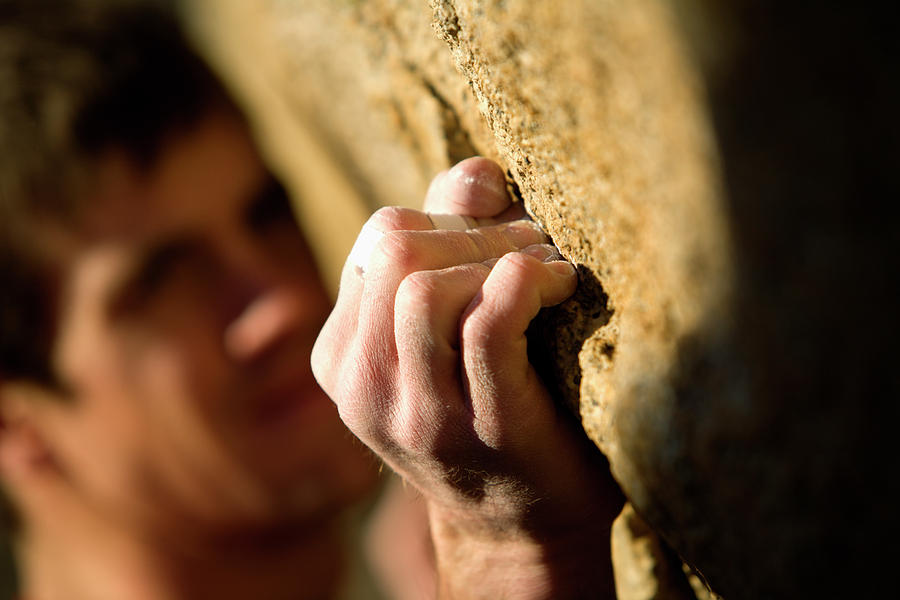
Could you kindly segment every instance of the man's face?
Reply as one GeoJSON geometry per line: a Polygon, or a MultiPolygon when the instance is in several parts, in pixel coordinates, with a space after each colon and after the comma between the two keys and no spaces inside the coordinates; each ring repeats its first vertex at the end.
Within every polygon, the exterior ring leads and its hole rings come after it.
{"type": "Polygon", "coordinates": [[[331,306],[283,192],[264,168],[243,123],[229,112],[214,112],[191,131],[166,143],[157,163],[149,170],[138,169],[124,156],[112,155],[102,163],[76,243],[67,244],[62,272],[61,319],[53,358],[56,370],[72,397],[66,401],[46,403],[45,438],[64,475],[103,509],[154,527],[197,526],[219,530],[320,518],[355,498],[372,483],[371,461],[344,428],[332,403],[316,385],[309,366],[310,348],[331,306]]]}

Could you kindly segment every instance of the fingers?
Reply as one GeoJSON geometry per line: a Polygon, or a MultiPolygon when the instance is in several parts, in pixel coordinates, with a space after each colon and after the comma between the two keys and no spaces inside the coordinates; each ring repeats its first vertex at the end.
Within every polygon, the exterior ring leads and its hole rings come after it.
{"type": "Polygon", "coordinates": [[[576,272],[572,264],[550,258],[550,263],[522,253],[509,253],[499,260],[462,316],[460,339],[464,379],[480,431],[478,436],[492,447],[500,447],[509,432],[503,425],[509,415],[525,415],[532,414],[541,407],[536,404],[521,406],[521,398],[532,398],[540,386],[528,362],[525,330],[542,307],[558,304],[574,292],[577,282],[576,272]]]}
{"type": "Polygon", "coordinates": [[[539,226],[529,221],[521,220],[464,231],[439,230],[421,231],[388,231],[373,251],[366,274],[367,287],[375,287],[384,280],[401,279],[414,271],[439,269],[466,263],[482,262],[534,244],[546,243],[548,239],[539,226]]]}
{"type": "Polygon", "coordinates": [[[457,338],[459,319],[471,299],[478,291],[490,271],[484,264],[466,264],[439,270],[415,272],[404,279],[396,295],[394,333],[397,351],[398,400],[393,411],[394,437],[404,449],[416,452],[427,451],[440,430],[455,422],[466,422],[467,407],[460,384],[460,368],[457,338]],[[427,398],[439,398],[440,402],[422,401],[427,398]]]}
{"type": "Polygon", "coordinates": [[[450,169],[439,174],[433,180],[426,195],[424,206],[425,212],[469,215],[481,218],[495,217],[508,208],[511,202],[507,192],[505,175],[501,167],[491,160],[481,157],[474,157],[462,161],[450,169]]]}
{"type": "MultiPolygon", "coordinates": [[[[414,272],[441,269],[461,264],[482,262],[531,245],[547,241],[546,235],[534,224],[524,220],[463,232],[455,231],[397,231],[388,233],[378,246],[366,273],[363,295],[367,306],[360,312],[357,335],[367,346],[381,349],[386,360],[395,357],[394,315],[395,294],[402,280],[414,272]]],[[[379,373],[388,376],[392,374],[379,373]]]]}
{"type": "MultiPolygon", "coordinates": [[[[479,407],[470,404],[460,384],[472,364],[478,367],[472,400],[496,393],[496,386],[505,384],[492,375],[494,369],[505,377],[516,378],[513,394],[530,375],[524,343],[524,331],[531,317],[540,307],[558,303],[570,295],[575,285],[574,269],[567,263],[559,263],[560,256],[553,246],[541,244],[480,264],[470,264],[434,271],[417,272],[404,279],[397,293],[394,334],[396,339],[401,401],[394,413],[398,437],[405,448],[414,449],[438,436],[435,432],[452,424],[471,422],[466,416],[479,407]],[[460,321],[468,324],[470,334],[462,336],[472,360],[463,367],[460,360],[460,321]],[[488,326],[474,326],[479,318],[491,319],[488,326]],[[422,398],[442,398],[439,404],[422,402],[422,398]],[[504,347],[503,339],[515,339],[515,347],[504,347]],[[491,338],[496,330],[504,333],[496,344],[491,338]]],[[[496,409],[486,408],[483,412],[491,416],[488,421],[495,420],[496,409]]]]}
{"type": "MultiPolygon", "coordinates": [[[[397,230],[407,230],[411,231],[432,230],[438,227],[428,214],[419,211],[398,207],[385,207],[376,211],[369,219],[363,227],[348,257],[347,263],[356,267],[361,271],[365,271],[372,253],[386,232],[397,230]]],[[[455,228],[465,230],[467,226],[455,228]]]]}
{"type": "Polygon", "coordinates": [[[468,522],[518,524],[534,502],[577,490],[586,472],[552,401],[528,362],[525,330],[541,308],[561,302],[574,291],[577,279],[574,267],[563,261],[536,224],[520,221],[506,224],[512,205],[506,193],[503,172],[494,163],[476,157],[435,178],[424,205],[431,215],[414,211],[381,211],[370,221],[371,230],[346,267],[337,306],[313,353],[317,377],[336,404],[343,421],[357,436],[427,497],[432,506],[448,507],[453,519],[460,508],[485,511],[468,522]],[[450,214],[495,220],[493,225],[470,228],[466,219],[450,218],[450,214]]]}
{"type": "MultiPolygon", "coordinates": [[[[396,231],[388,233],[379,244],[369,264],[369,269],[366,273],[364,293],[366,300],[374,306],[393,308],[396,291],[402,280],[414,272],[441,269],[461,264],[482,262],[531,245],[547,242],[547,238],[536,224],[526,221],[515,221],[509,223],[462,232],[458,231],[396,231]]],[[[389,352],[393,352],[393,311],[364,310],[360,315],[358,334],[377,343],[389,352]]]]}
{"type": "MultiPolygon", "coordinates": [[[[473,299],[464,316],[461,333],[463,345],[476,345],[486,353],[498,355],[498,351],[515,344],[524,343],[524,334],[529,324],[541,308],[560,303],[573,293],[577,282],[574,266],[566,261],[555,260],[555,255],[548,256],[549,262],[543,262],[535,256],[524,253],[509,253],[498,260],[483,285],[480,294],[473,299]]],[[[520,377],[521,372],[510,375],[520,377]]]]}
{"type": "Polygon", "coordinates": [[[478,158],[436,179],[425,207],[444,216],[407,210],[382,210],[373,216],[346,266],[336,306],[313,351],[314,373],[336,404],[344,424],[396,470],[423,490],[452,504],[485,482],[480,471],[459,475],[465,464],[495,465],[502,470],[522,467],[533,454],[529,441],[559,438],[552,401],[528,364],[524,331],[541,307],[560,302],[573,292],[576,282],[574,268],[563,261],[537,224],[522,220],[470,228],[470,221],[452,214],[492,218],[509,212],[509,198],[499,193],[502,172],[491,162],[478,158]],[[480,170],[490,183],[473,176],[480,170]],[[496,454],[501,446],[513,452],[496,454]]]}
{"type": "Polygon", "coordinates": [[[477,227],[522,213],[521,204],[511,205],[503,170],[491,160],[478,157],[466,160],[434,179],[425,203],[429,213],[397,208],[381,209],[367,222],[344,268],[338,301],[313,350],[313,370],[322,387],[332,396],[359,393],[360,386],[383,390],[383,397],[398,393],[398,385],[417,386],[397,374],[412,373],[433,387],[459,388],[459,360],[450,360],[458,344],[459,320],[472,297],[478,294],[490,268],[504,255],[549,241],[536,224],[521,220],[477,227]],[[428,332],[427,336],[402,335],[410,331],[428,332]],[[426,368],[402,367],[415,361],[426,368]],[[356,388],[347,381],[358,382],[356,388]]]}
{"type": "Polygon", "coordinates": [[[427,214],[409,209],[390,208],[377,211],[364,228],[377,233],[378,237],[362,251],[360,244],[364,241],[362,233],[355,247],[356,256],[348,260],[343,272],[339,294],[335,307],[320,335],[313,351],[313,370],[324,389],[331,391],[341,358],[349,353],[356,337],[362,337],[368,344],[381,348],[387,353],[393,353],[393,307],[397,288],[405,277],[417,271],[436,270],[467,263],[479,263],[528,246],[547,242],[546,236],[535,223],[519,221],[464,231],[435,230],[433,222],[427,214]],[[364,270],[355,261],[366,264],[364,270]]]}
{"type": "Polygon", "coordinates": [[[333,375],[340,370],[333,368],[335,361],[346,354],[346,347],[354,338],[358,324],[358,315],[365,282],[361,275],[372,253],[385,232],[396,229],[409,230],[432,230],[434,226],[425,213],[400,207],[384,207],[375,212],[364,226],[343,268],[336,305],[322,329],[313,348],[312,359],[313,372],[320,385],[327,391],[334,388],[333,375]]]}
{"type": "Polygon", "coordinates": [[[404,347],[400,357],[402,362],[404,352],[411,361],[427,362],[428,358],[438,354],[446,355],[458,351],[458,337],[459,319],[471,300],[479,291],[491,269],[488,263],[467,264],[438,270],[416,272],[405,278],[397,291],[395,305],[396,320],[395,331],[398,340],[404,347]]]}
{"type": "MultiPolygon", "coordinates": [[[[434,371],[433,366],[455,361],[458,356],[460,323],[462,316],[474,297],[478,296],[492,269],[501,259],[493,258],[481,263],[468,264],[437,270],[415,272],[406,277],[399,286],[395,302],[395,334],[401,373],[412,371],[420,365],[427,365],[427,379],[438,389],[447,389],[443,384],[459,377],[458,369],[434,371]]],[[[556,248],[548,244],[535,244],[519,251],[524,255],[545,263],[562,259],[556,248]]],[[[559,267],[547,266],[552,270],[559,267]]]]}

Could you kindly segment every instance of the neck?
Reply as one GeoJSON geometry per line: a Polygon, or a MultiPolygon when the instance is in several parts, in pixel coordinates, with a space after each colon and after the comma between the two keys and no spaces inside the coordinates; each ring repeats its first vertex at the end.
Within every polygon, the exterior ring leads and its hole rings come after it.
{"type": "Polygon", "coordinates": [[[312,528],[306,527],[294,531],[282,530],[272,534],[241,536],[227,540],[201,555],[195,555],[190,562],[172,552],[179,599],[214,598],[224,600],[254,598],[265,598],[275,600],[325,599],[333,597],[343,575],[343,551],[338,523],[333,521],[312,528]]]}
{"type": "Polygon", "coordinates": [[[66,540],[38,529],[30,531],[23,537],[19,554],[22,566],[23,597],[29,600],[118,600],[125,598],[136,600],[175,600],[199,598],[216,598],[220,600],[244,599],[253,597],[280,600],[320,599],[333,597],[341,579],[343,555],[338,522],[332,521],[312,528],[279,531],[276,535],[254,534],[236,536],[201,546],[191,544],[189,553],[171,544],[161,547],[125,535],[93,534],[66,540]]]}

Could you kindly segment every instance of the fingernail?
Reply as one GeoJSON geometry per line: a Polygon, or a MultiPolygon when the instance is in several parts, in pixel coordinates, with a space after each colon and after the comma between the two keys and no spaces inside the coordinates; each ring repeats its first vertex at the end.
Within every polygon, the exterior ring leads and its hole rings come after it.
{"type": "Polygon", "coordinates": [[[520,218],[522,220],[534,223],[542,232],[547,233],[545,229],[541,225],[541,224],[534,220],[534,218],[526,211],[524,215],[520,218]]]}
{"type": "Polygon", "coordinates": [[[502,225],[504,233],[508,235],[513,244],[520,248],[547,242],[548,238],[537,224],[531,221],[521,220],[517,220],[502,225]]]}
{"type": "Polygon", "coordinates": [[[470,168],[460,168],[454,167],[450,172],[451,176],[462,185],[469,186],[478,186],[483,190],[504,197],[508,196],[505,179],[494,176],[490,173],[474,170],[470,168]]]}
{"type": "Polygon", "coordinates": [[[559,260],[547,263],[548,268],[549,268],[559,275],[567,277],[571,277],[576,275],[576,270],[574,265],[564,260],[559,260]]]}
{"type": "Polygon", "coordinates": [[[561,259],[562,258],[555,246],[548,244],[534,244],[523,249],[521,252],[530,256],[532,256],[544,262],[548,262],[561,259]]]}

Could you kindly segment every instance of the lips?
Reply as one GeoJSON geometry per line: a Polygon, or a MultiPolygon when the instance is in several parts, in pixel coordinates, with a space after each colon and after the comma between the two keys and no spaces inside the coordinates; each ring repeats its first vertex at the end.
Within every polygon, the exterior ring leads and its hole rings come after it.
{"type": "Polygon", "coordinates": [[[322,392],[312,377],[301,377],[287,378],[275,384],[267,385],[253,400],[249,409],[253,422],[262,425],[272,425],[287,420],[301,412],[307,412],[311,406],[321,401],[322,392]]]}

